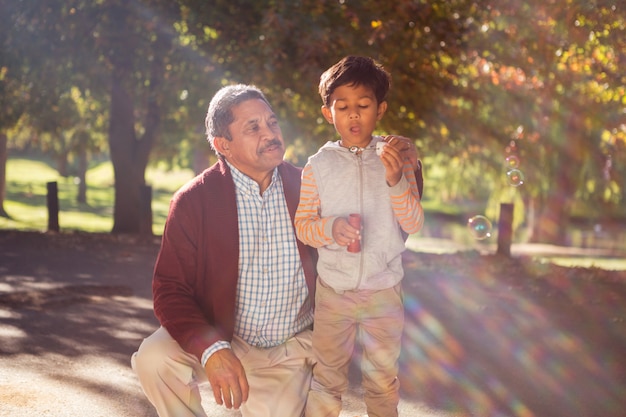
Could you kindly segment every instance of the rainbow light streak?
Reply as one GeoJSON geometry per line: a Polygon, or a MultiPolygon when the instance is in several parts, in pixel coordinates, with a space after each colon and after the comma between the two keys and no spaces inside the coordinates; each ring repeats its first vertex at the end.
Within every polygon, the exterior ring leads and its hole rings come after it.
{"type": "MultiPolygon", "coordinates": [[[[407,314],[402,362],[402,384],[404,391],[417,393],[434,406],[481,416],[541,417],[548,415],[602,415],[599,406],[609,414],[618,412],[624,392],[619,393],[619,384],[611,383],[624,377],[615,370],[614,360],[595,357],[592,346],[575,335],[528,293],[518,292],[516,287],[501,282],[506,281],[493,274],[489,264],[485,262],[470,269],[441,271],[439,278],[423,282],[419,275],[406,277],[405,302],[407,314]]],[[[569,288],[566,280],[554,278],[555,289],[565,293],[572,303],[584,304],[584,291],[579,288],[569,288]]]]}

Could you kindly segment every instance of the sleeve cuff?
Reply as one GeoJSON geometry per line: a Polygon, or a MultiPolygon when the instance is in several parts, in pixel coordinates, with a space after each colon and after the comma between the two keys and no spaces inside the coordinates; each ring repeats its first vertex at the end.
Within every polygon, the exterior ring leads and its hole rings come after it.
{"type": "Polygon", "coordinates": [[[333,225],[335,221],[337,218],[337,216],[334,216],[326,218],[326,222],[324,225],[323,231],[324,235],[323,238],[326,239],[330,239],[331,242],[334,243],[333,235],[332,233],[333,225]]]}
{"type": "Polygon", "coordinates": [[[399,196],[405,193],[410,187],[410,185],[408,181],[404,175],[402,175],[399,182],[393,186],[389,187],[389,191],[391,196],[399,196]]]}
{"type": "Polygon", "coordinates": [[[225,341],[217,341],[212,345],[207,348],[203,353],[201,359],[201,363],[203,367],[205,366],[207,362],[211,355],[220,350],[225,349],[231,349],[231,346],[229,342],[225,341]]]}

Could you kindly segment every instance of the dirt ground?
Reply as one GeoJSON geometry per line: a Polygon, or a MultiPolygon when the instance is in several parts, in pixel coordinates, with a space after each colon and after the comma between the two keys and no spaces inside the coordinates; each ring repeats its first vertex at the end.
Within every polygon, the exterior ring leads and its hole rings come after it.
{"type": "MultiPolygon", "coordinates": [[[[406,251],[405,258],[406,323],[400,376],[402,385],[401,416],[434,417],[466,416],[559,417],[626,417],[626,271],[610,271],[594,268],[565,268],[532,260],[526,252],[508,257],[467,252],[440,254],[406,251]]],[[[129,365],[129,358],[142,340],[156,328],[150,293],[151,272],[159,245],[159,237],[142,239],[120,236],[84,234],[54,234],[0,231],[0,416],[157,416],[145,399],[129,365]]],[[[356,360],[351,372],[351,384],[342,417],[362,416],[366,414],[360,397],[358,366],[356,360]]],[[[203,402],[209,416],[238,416],[215,405],[208,394],[203,402]]]]}

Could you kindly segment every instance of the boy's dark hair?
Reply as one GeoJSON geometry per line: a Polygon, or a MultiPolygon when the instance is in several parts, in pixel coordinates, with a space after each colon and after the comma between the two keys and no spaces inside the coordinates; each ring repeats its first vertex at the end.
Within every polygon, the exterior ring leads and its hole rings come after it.
{"type": "Polygon", "coordinates": [[[346,56],[323,73],[320,78],[319,93],[325,106],[330,106],[330,97],[336,88],[344,85],[359,86],[364,86],[371,89],[374,93],[378,103],[385,101],[391,85],[391,76],[382,66],[371,58],[359,56],[346,56]]]}

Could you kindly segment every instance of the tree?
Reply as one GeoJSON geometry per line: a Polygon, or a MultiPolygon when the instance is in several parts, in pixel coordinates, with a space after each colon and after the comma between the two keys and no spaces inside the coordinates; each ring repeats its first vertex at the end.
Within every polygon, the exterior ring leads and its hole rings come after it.
{"type": "Polygon", "coordinates": [[[626,187],[614,158],[623,146],[624,130],[623,115],[625,74],[622,70],[626,45],[624,10],[611,1],[566,1],[497,2],[461,0],[426,2],[397,1],[390,5],[372,1],[323,3],[274,1],[266,8],[243,1],[230,1],[211,9],[195,6],[196,30],[211,34],[203,42],[231,75],[261,83],[283,115],[298,122],[300,128],[289,126],[300,142],[318,145],[334,135],[328,126],[317,124],[311,114],[317,114],[315,87],[320,73],[341,56],[351,53],[373,55],[393,74],[395,87],[390,98],[391,106],[380,126],[385,131],[400,131],[417,138],[427,154],[446,154],[451,167],[440,191],[472,197],[480,192],[481,185],[497,196],[512,188],[506,181],[506,157],[519,156],[527,181],[517,190],[528,209],[536,207],[532,238],[538,242],[565,243],[565,228],[580,199],[604,208],[617,207],[626,187]],[[248,30],[243,33],[227,23],[245,9],[249,11],[243,22],[248,30]],[[609,181],[604,168],[611,162],[609,181]]]}
{"type": "Polygon", "coordinates": [[[23,101],[20,95],[21,89],[19,83],[11,77],[16,75],[5,66],[0,64],[0,216],[5,217],[10,217],[4,207],[5,192],[6,186],[6,165],[8,153],[7,144],[8,144],[7,131],[15,125],[21,116],[23,109],[23,101]]]}
{"type": "MultiPolygon", "coordinates": [[[[186,26],[180,19],[180,8],[175,2],[160,0],[132,4],[122,1],[92,2],[81,0],[45,0],[3,3],[3,16],[9,24],[3,27],[7,54],[11,53],[10,63],[18,69],[12,75],[19,76],[15,84],[27,93],[22,127],[36,132],[39,145],[57,155],[64,162],[78,152],[80,160],[87,137],[97,140],[103,123],[108,122],[109,148],[115,175],[114,233],[135,233],[152,228],[141,217],[140,194],[146,185],[144,175],[153,145],[163,139],[157,157],[171,159],[191,159],[190,155],[182,155],[181,141],[199,141],[198,129],[189,129],[189,119],[193,117],[194,125],[203,119],[197,108],[206,108],[207,93],[201,94],[196,86],[209,86],[211,67],[194,47],[192,38],[177,35],[186,26]]],[[[98,143],[88,143],[88,149],[98,149],[98,143]]]]}
{"type": "Polygon", "coordinates": [[[521,189],[530,205],[537,208],[536,221],[532,226],[532,240],[540,242],[565,244],[565,230],[576,204],[582,199],[605,208],[612,197],[613,204],[623,198],[626,182],[603,180],[602,168],[610,156],[606,142],[616,143],[624,140],[619,114],[623,111],[626,74],[619,68],[625,57],[625,12],[609,2],[582,2],[569,0],[565,6],[562,2],[501,2],[483,17],[484,35],[474,43],[477,74],[474,80],[481,88],[479,108],[489,110],[481,124],[499,129],[503,138],[501,148],[505,150],[508,141],[517,147],[527,181],[521,189]],[[611,198],[607,199],[607,190],[612,190],[611,198]]]}
{"type": "MultiPolygon", "coordinates": [[[[67,163],[72,151],[71,139],[76,126],[84,124],[83,115],[78,108],[74,91],[87,88],[91,79],[76,57],[88,55],[89,48],[85,48],[84,38],[74,17],[76,9],[67,2],[50,0],[43,2],[3,2],[2,7],[2,16],[7,20],[0,31],[4,34],[3,52],[6,57],[4,68],[8,79],[12,79],[13,91],[20,95],[13,94],[1,95],[7,102],[3,108],[13,112],[12,125],[22,127],[22,137],[27,131],[30,137],[36,138],[36,145],[56,159],[60,175],[68,175],[67,163]],[[19,106],[20,112],[13,111],[19,106]]],[[[1,186],[4,187],[5,181],[0,177],[1,186]]],[[[29,145],[34,145],[35,140],[31,139],[29,145]]]]}
{"type": "Polygon", "coordinates": [[[100,34],[98,47],[108,65],[111,74],[109,142],[110,153],[114,168],[115,182],[114,233],[135,233],[151,231],[150,219],[142,216],[142,192],[146,186],[144,175],[154,144],[160,144],[161,156],[172,158],[178,156],[181,140],[192,141],[198,136],[195,128],[189,136],[188,120],[192,115],[196,124],[203,119],[197,116],[200,106],[206,111],[207,96],[203,87],[215,84],[209,78],[212,68],[195,48],[195,40],[185,34],[185,21],[181,19],[181,9],[177,3],[165,0],[155,0],[139,4],[116,1],[107,2],[101,11],[98,30],[100,34]]]}
{"type": "MultiPolygon", "coordinates": [[[[204,141],[202,121],[209,99],[221,85],[234,82],[255,83],[265,91],[279,116],[288,145],[287,159],[299,165],[324,142],[335,137],[334,129],[319,116],[320,99],[316,88],[322,71],[346,54],[364,54],[378,59],[394,77],[389,109],[380,124],[380,131],[413,137],[426,157],[428,173],[438,163],[439,177],[428,178],[435,191],[428,196],[446,201],[480,199],[496,201],[507,193],[537,211],[533,239],[554,243],[563,242],[563,225],[582,203],[614,210],[623,202],[626,180],[623,166],[625,129],[623,119],[625,75],[622,68],[626,41],[623,7],[610,1],[506,1],[475,0],[397,1],[390,4],[369,0],[353,2],[218,0],[209,3],[199,0],[126,2],[120,1],[44,0],[37,2],[1,3],[12,26],[0,29],[12,61],[10,68],[13,95],[26,91],[26,114],[62,124],[60,130],[68,138],[75,137],[62,116],[73,107],[62,99],[75,89],[110,110],[103,117],[109,121],[109,146],[115,172],[114,233],[137,233],[141,228],[140,193],[147,164],[155,160],[189,164],[194,150],[204,141]],[[506,181],[506,156],[518,156],[527,181],[513,191],[506,181]]],[[[81,120],[91,117],[73,100],[81,120]]]]}
{"type": "Polygon", "coordinates": [[[25,92],[22,69],[17,58],[17,51],[9,47],[14,41],[14,34],[11,30],[11,16],[5,9],[5,5],[0,3],[0,217],[10,217],[4,207],[6,184],[6,164],[8,153],[7,146],[8,142],[7,131],[17,123],[24,111],[25,103],[25,92]]]}

